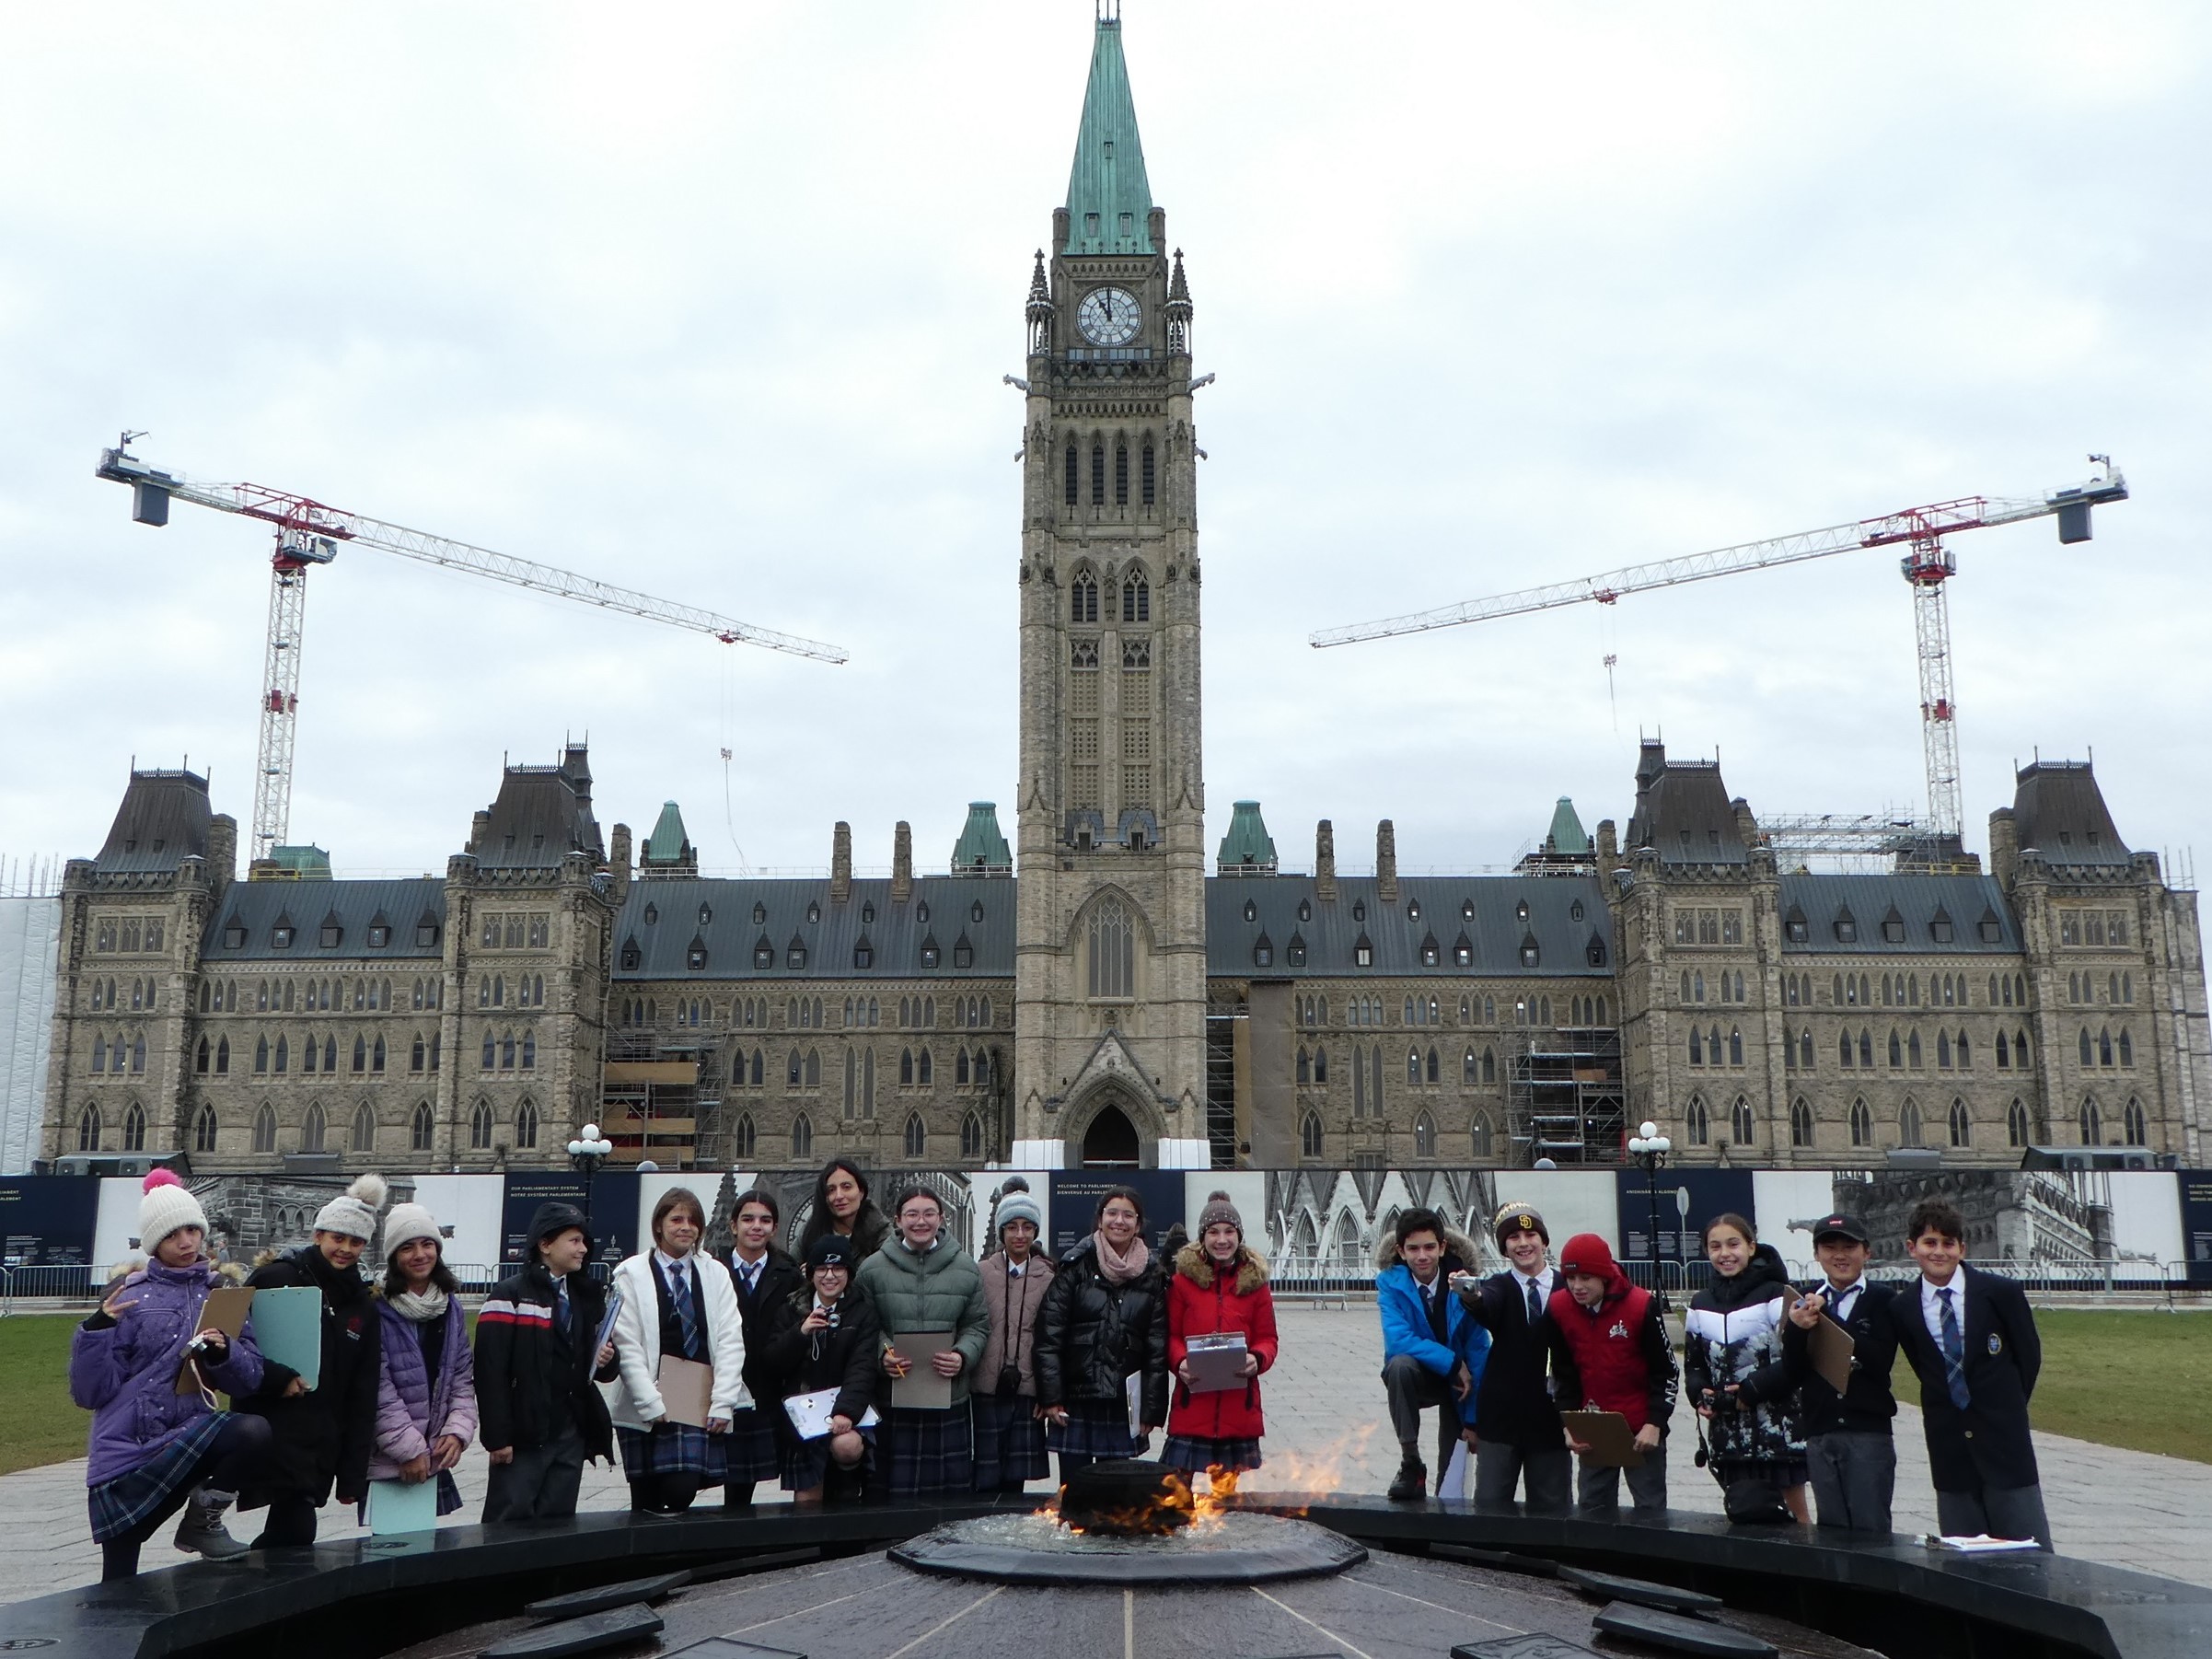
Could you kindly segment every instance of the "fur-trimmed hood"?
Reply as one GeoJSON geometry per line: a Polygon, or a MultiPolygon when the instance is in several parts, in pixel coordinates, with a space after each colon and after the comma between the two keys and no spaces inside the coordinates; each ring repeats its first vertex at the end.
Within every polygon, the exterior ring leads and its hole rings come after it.
{"type": "MultiPolygon", "coordinates": [[[[1174,1270],[1203,1289],[1213,1289],[1217,1272],[1199,1244],[1192,1243],[1185,1246],[1175,1257],[1174,1270]]],[[[1233,1291],[1239,1295],[1248,1294],[1268,1282],[1268,1275],[1266,1260],[1247,1245],[1240,1243],[1236,1257],[1237,1270],[1233,1291]]]]}
{"type": "MultiPolygon", "coordinates": [[[[1446,1255],[1457,1258],[1466,1271],[1480,1271],[1482,1257],[1473,1238],[1446,1225],[1442,1234],[1446,1255]]],[[[1395,1226],[1382,1231],[1374,1251],[1374,1262],[1378,1273],[1398,1265],[1400,1260],[1395,1226]]]]}

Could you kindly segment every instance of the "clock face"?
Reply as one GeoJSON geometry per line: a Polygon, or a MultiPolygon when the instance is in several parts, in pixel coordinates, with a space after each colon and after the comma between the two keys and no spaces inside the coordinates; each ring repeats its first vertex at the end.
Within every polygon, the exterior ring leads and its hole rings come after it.
{"type": "Polygon", "coordinates": [[[1081,302],[1077,315],[1078,326],[1086,339],[1098,345],[1120,345],[1131,339],[1139,329],[1141,313],[1136,296],[1118,287],[1106,286],[1092,290],[1081,302]]]}

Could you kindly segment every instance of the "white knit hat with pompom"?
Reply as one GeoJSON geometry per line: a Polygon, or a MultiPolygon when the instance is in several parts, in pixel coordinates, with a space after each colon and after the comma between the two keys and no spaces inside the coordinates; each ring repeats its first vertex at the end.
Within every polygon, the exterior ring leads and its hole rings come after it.
{"type": "Polygon", "coordinates": [[[314,1230],[354,1237],[365,1244],[376,1236],[376,1217],[388,1191],[382,1177],[374,1173],[361,1176],[344,1192],[323,1206],[314,1221],[314,1230]]]}
{"type": "Polygon", "coordinates": [[[204,1232],[208,1224],[202,1206],[175,1172],[163,1166],[151,1170],[143,1181],[138,1230],[139,1248],[150,1257],[164,1238],[183,1227],[197,1227],[204,1232]]]}

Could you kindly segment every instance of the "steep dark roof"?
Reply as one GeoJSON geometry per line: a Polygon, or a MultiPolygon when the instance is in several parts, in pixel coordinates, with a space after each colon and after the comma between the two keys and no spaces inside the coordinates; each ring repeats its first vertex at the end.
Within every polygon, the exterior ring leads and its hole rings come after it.
{"type": "Polygon", "coordinates": [[[185,771],[133,771],[105,844],[94,861],[95,869],[103,873],[174,871],[184,858],[206,856],[212,815],[206,778],[185,771]]]}
{"type": "Polygon", "coordinates": [[[1742,864],[1749,857],[1717,761],[1668,761],[1662,743],[1645,740],[1637,773],[1637,801],[1626,845],[1628,851],[1650,849],[1665,863],[1693,864],[1742,864]]]}
{"type": "Polygon", "coordinates": [[[632,885],[615,926],[615,979],[782,981],[1012,979],[1014,969],[1016,887],[1008,878],[931,876],[916,879],[910,899],[894,902],[888,878],[856,879],[845,903],[832,903],[828,878],[664,878],[632,885]],[[687,962],[695,939],[707,950],[705,967],[694,970],[687,962]],[[765,939],[772,951],[770,968],[756,968],[755,947],[765,939]],[[921,965],[925,939],[939,946],[935,969],[921,965]],[[973,953],[969,966],[956,967],[956,946],[964,937],[973,953]],[[858,967],[855,951],[864,937],[872,955],[869,968],[858,967]],[[806,953],[803,969],[787,966],[794,942],[806,953]],[[624,966],[632,941],[639,951],[636,967],[624,966]]]}
{"type": "Polygon", "coordinates": [[[509,765],[504,770],[498,796],[490,808],[487,833],[469,850],[487,868],[540,867],[557,865],[572,853],[581,853],[604,863],[604,846],[591,805],[591,773],[582,746],[571,746],[562,761],[550,766],[509,765]]]}
{"type": "Polygon", "coordinates": [[[1372,877],[1338,877],[1335,900],[1320,901],[1309,875],[1210,878],[1206,885],[1209,975],[1310,978],[1432,976],[1438,978],[1609,975],[1614,965],[1610,917],[1597,879],[1581,877],[1447,876],[1399,880],[1396,900],[1381,900],[1372,877]],[[1253,950],[1264,934],[1272,947],[1272,964],[1256,965],[1253,950]],[[1471,946],[1472,967],[1458,967],[1455,947],[1463,935],[1471,946]],[[1363,936],[1372,947],[1372,965],[1359,967],[1355,949],[1363,936]],[[1303,966],[1291,965],[1289,947],[1295,937],[1306,946],[1303,966]],[[1534,940],[1539,957],[1534,969],[1522,960],[1523,940],[1534,940]],[[1432,937],[1438,947],[1436,966],[1423,965],[1422,946],[1432,937]],[[1588,947],[1594,937],[1604,947],[1604,961],[1592,966],[1588,947]]]}
{"type": "Polygon", "coordinates": [[[1778,909],[1784,920],[1782,948],[1786,953],[1870,956],[2017,954],[2021,948],[2020,927],[1998,880],[1992,876],[1840,875],[1798,875],[1779,876],[1778,909]],[[1856,939],[1845,943],[1836,937],[1835,921],[1847,910],[1855,922],[1856,939]],[[1806,924],[1807,940],[1792,941],[1788,925],[1801,912],[1806,924]],[[1902,923],[1902,940],[1886,938],[1883,923],[1894,917],[1902,923]],[[1992,942],[1981,936],[1984,918],[1995,919],[1998,936],[1992,942]],[[1936,937],[1938,922],[1948,922],[1951,937],[1946,942],[1936,937]]]}
{"type": "Polygon", "coordinates": [[[2118,834],[2088,761],[2035,761],[2017,772],[2014,814],[2020,849],[2034,849],[2051,864],[2125,864],[2131,862],[2130,851],[2118,834]]]}
{"type": "Polygon", "coordinates": [[[443,881],[435,876],[407,879],[318,881],[310,887],[286,881],[233,883],[211,915],[202,947],[203,962],[211,968],[229,962],[274,961],[295,964],[435,961],[441,957],[445,911],[443,881]],[[281,949],[272,946],[272,930],[283,916],[295,927],[291,946],[281,949]],[[418,923],[425,914],[436,920],[439,935],[427,946],[417,945],[418,923]],[[340,944],[332,949],[319,946],[321,924],[332,919],[340,925],[340,944]],[[372,950],[367,943],[372,924],[390,927],[388,945],[372,950]],[[243,928],[243,943],[234,946],[228,943],[235,928],[243,928]]]}

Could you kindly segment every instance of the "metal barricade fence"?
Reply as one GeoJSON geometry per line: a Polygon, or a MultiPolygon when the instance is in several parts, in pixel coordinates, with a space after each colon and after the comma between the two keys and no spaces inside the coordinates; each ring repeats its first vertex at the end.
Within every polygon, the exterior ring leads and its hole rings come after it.
{"type": "Polygon", "coordinates": [[[34,1301],[52,1301],[66,1304],[87,1304],[97,1301],[107,1281],[106,1271],[83,1264],[61,1265],[17,1265],[5,1270],[6,1284],[0,1291],[0,1311],[17,1312],[17,1304],[34,1301]]]}

